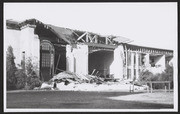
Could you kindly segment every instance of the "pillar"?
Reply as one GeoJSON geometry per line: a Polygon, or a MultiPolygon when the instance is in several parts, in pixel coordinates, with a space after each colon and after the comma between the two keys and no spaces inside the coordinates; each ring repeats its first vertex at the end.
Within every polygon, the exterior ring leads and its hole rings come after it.
{"type": "Polygon", "coordinates": [[[133,80],[134,78],[134,52],[131,52],[131,78],[129,79],[133,80]]]}
{"type": "Polygon", "coordinates": [[[88,45],[81,44],[77,44],[76,48],[73,49],[74,57],[76,64],[75,62],[74,66],[76,70],[75,73],[80,74],[87,75],[88,73],[88,45]]]}
{"type": "Polygon", "coordinates": [[[135,65],[136,71],[136,81],[139,77],[139,55],[136,51],[136,67],[135,65]]]}
{"type": "Polygon", "coordinates": [[[127,74],[128,70],[128,62],[127,64],[128,60],[128,56],[127,53],[128,55],[127,48],[125,52],[126,52],[125,59],[126,57],[126,61],[125,64],[126,62],[125,69],[125,75],[126,77],[125,78],[127,79],[127,76],[128,72],[127,74]]]}
{"type": "Polygon", "coordinates": [[[73,48],[71,45],[66,45],[66,70],[70,72],[74,72],[74,61],[73,48]]]}
{"type": "Polygon", "coordinates": [[[114,76],[114,78],[121,79],[123,79],[123,66],[124,54],[124,50],[122,45],[118,46],[114,51],[114,59],[111,65],[110,66],[110,74],[113,74],[114,76]]]}
{"type": "Polygon", "coordinates": [[[150,57],[149,59],[149,54],[148,52],[145,56],[145,66],[149,67],[147,66],[149,66],[149,61],[150,57]]]}

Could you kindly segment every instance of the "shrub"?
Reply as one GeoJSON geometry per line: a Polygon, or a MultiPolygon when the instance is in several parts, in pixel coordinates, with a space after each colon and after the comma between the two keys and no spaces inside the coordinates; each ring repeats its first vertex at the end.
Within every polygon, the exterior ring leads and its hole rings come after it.
{"type": "Polygon", "coordinates": [[[24,88],[26,84],[26,80],[27,76],[24,71],[23,69],[20,69],[16,71],[15,74],[17,82],[16,83],[16,88],[19,89],[23,89],[24,88]]]}
{"type": "Polygon", "coordinates": [[[171,88],[173,88],[173,66],[171,66],[167,64],[165,71],[166,72],[164,72],[159,76],[159,80],[162,81],[171,81],[171,88]]]}
{"type": "MultiPolygon", "coordinates": [[[[155,75],[147,70],[140,72],[139,82],[140,81],[171,81],[171,88],[173,88],[173,67],[169,65],[167,65],[165,71],[162,73],[155,74],[155,75]]],[[[161,88],[162,89],[165,85],[168,86],[167,84],[162,84],[156,83],[158,84],[154,84],[154,88],[158,89],[161,88]]]]}
{"type": "Polygon", "coordinates": [[[162,73],[162,80],[169,81],[173,81],[173,67],[169,65],[167,65],[164,73],[162,73]]]}
{"type": "Polygon", "coordinates": [[[30,57],[26,60],[26,69],[27,75],[31,75],[33,71],[33,67],[32,60],[30,57]]]}
{"type": "Polygon", "coordinates": [[[149,72],[151,71],[146,70],[141,72],[140,73],[139,80],[142,81],[149,81],[153,80],[153,77],[154,79],[153,73],[149,72]]]}
{"type": "Polygon", "coordinates": [[[29,89],[34,89],[36,87],[40,87],[42,83],[39,78],[40,77],[34,76],[29,76],[27,79],[27,84],[29,87],[29,89]]]}
{"type": "Polygon", "coordinates": [[[10,45],[7,49],[6,56],[6,69],[7,83],[7,90],[17,89],[16,88],[16,80],[15,73],[17,69],[15,65],[14,59],[15,59],[13,52],[13,49],[10,45]]]}
{"type": "Polygon", "coordinates": [[[27,85],[29,87],[25,87],[29,89],[34,89],[36,87],[40,87],[42,83],[39,78],[35,72],[33,68],[33,66],[31,58],[30,57],[27,61],[26,67],[27,73],[27,77],[28,75],[27,80],[27,85]]]}

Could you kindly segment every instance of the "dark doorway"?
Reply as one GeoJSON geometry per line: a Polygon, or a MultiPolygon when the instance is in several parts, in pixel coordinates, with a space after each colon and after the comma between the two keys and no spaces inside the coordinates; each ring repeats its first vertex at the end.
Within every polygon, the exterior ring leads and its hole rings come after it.
{"type": "Polygon", "coordinates": [[[109,74],[110,76],[110,66],[112,63],[114,59],[114,52],[112,51],[108,51],[100,50],[102,51],[97,51],[89,54],[89,74],[90,74],[94,73],[93,74],[98,76],[107,77],[109,74]],[[96,72],[93,72],[94,69],[96,69],[96,72]]]}
{"type": "Polygon", "coordinates": [[[54,45],[55,51],[54,66],[54,74],[57,74],[61,72],[66,71],[66,47],[64,46],[58,45],[54,45]]]}
{"type": "Polygon", "coordinates": [[[41,43],[40,48],[40,64],[41,62],[40,66],[40,70],[41,80],[45,81],[49,81],[52,77],[54,73],[54,49],[53,45],[48,41],[47,40],[43,40],[41,43]]]}

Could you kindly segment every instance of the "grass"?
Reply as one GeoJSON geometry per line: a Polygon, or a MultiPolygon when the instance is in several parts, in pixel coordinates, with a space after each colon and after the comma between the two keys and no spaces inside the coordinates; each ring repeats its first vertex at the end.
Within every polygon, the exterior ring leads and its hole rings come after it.
{"type": "Polygon", "coordinates": [[[51,109],[49,108],[58,109],[160,109],[173,108],[173,104],[166,104],[150,103],[133,101],[115,100],[110,99],[108,98],[114,97],[125,96],[137,94],[137,95],[141,93],[118,92],[95,92],[65,91],[22,91],[20,92],[8,92],[7,95],[7,109],[10,108],[23,108],[36,108],[34,109],[44,108],[51,109]]]}
{"type": "Polygon", "coordinates": [[[136,94],[124,96],[110,97],[110,99],[117,100],[132,101],[142,102],[146,103],[150,103],[163,104],[169,104],[173,105],[173,92],[155,92],[153,93],[146,93],[136,94]]]}

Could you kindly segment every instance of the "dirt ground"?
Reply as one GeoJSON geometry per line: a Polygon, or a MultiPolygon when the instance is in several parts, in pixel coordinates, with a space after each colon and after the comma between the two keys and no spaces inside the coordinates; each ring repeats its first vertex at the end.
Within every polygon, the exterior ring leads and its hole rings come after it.
{"type": "Polygon", "coordinates": [[[133,94],[125,96],[122,96],[110,97],[108,98],[115,100],[131,101],[143,102],[146,103],[166,104],[173,104],[173,92],[157,92],[153,93],[149,93],[133,94]]]}

